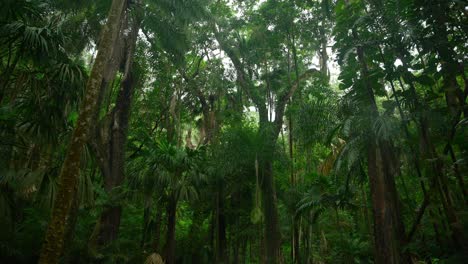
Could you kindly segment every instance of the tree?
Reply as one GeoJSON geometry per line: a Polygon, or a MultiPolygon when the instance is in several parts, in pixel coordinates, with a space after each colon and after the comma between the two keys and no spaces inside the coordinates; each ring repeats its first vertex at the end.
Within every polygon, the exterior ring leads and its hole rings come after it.
{"type": "Polygon", "coordinates": [[[252,27],[253,32],[249,39],[242,40],[242,35],[240,41],[250,42],[242,48],[249,49],[243,52],[255,52],[260,45],[260,38],[267,37],[271,40],[272,46],[264,46],[263,49],[270,50],[272,58],[268,58],[268,52],[260,56],[240,57],[249,53],[243,54],[238,51],[240,45],[244,45],[243,42],[236,44],[223,33],[221,33],[218,25],[214,25],[214,34],[220,46],[231,60],[236,70],[237,82],[244,92],[253,103],[259,114],[258,134],[263,140],[263,146],[259,153],[259,162],[263,178],[262,185],[263,211],[265,219],[265,228],[264,232],[266,247],[266,263],[277,263],[281,257],[280,248],[281,235],[279,229],[279,219],[277,209],[277,199],[273,174],[272,161],[277,140],[283,124],[283,119],[286,106],[300,85],[301,80],[303,82],[319,71],[312,69],[305,70],[299,75],[299,67],[296,63],[296,73],[294,81],[283,81],[284,79],[291,80],[290,74],[285,76],[282,72],[286,63],[277,57],[283,52],[279,48],[282,42],[290,41],[294,52],[297,44],[292,40],[299,37],[290,33],[294,28],[293,20],[299,11],[291,4],[271,2],[267,1],[253,17],[257,24],[252,27]],[[271,34],[268,30],[268,19],[273,19],[273,25],[277,27],[277,34],[271,34]],[[256,80],[253,74],[255,72],[256,76],[262,75],[263,85],[256,85],[256,80]],[[289,11],[289,16],[283,21],[280,14],[284,14],[289,11]],[[274,13],[275,7],[284,12],[274,13]],[[271,118],[274,111],[274,120],[271,118]]]}
{"type": "MultiPolygon", "coordinates": [[[[134,56],[141,18],[139,16],[138,7],[136,7],[137,14],[134,14],[129,36],[125,39],[123,50],[125,51],[123,63],[124,65],[123,75],[114,108],[104,118],[97,129],[97,137],[98,142],[95,143],[95,149],[104,179],[104,186],[107,192],[111,195],[120,187],[125,177],[125,151],[131,105],[135,88],[138,84],[138,76],[134,67],[134,56]]],[[[117,237],[121,214],[121,206],[111,206],[105,209],[101,216],[98,224],[99,232],[97,236],[98,244],[102,246],[106,245],[116,239],[117,237]]]]}
{"type": "Polygon", "coordinates": [[[70,213],[70,209],[76,194],[77,182],[80,170],[80,163],[84,145],[88,139],[92,126],[92,120],[94,113],[98,110],[97,100],[105,63],[111,53],[113,44],[117,35],[118,24],[125,10],[125,0],[114,0],[110,9],[107,22],[102,31],[97,55],[86,88],[86,95],[81,107],[76,127],[73,133],[68,151],[60,176],[59,189],[54,206],[53,212],[46,235],[39,263],[58,263],[61,254],[64,246],[66,220],[70,213]]]}
{"type": "Polygon", "coordinates": [[[468,148],[466,54],[467,48],[466,5],[460,0],[419,0],[391,1],[369,0],[316,0],[214,1],[210,0],[94,1],[4,0],[0,13],[0,224],[0,263],[64,262],[167,263],[423,263],[462,263],[466,258],[466,187],[468,148]],[[36,239],[46,235],[46,242],[36,239]]]}

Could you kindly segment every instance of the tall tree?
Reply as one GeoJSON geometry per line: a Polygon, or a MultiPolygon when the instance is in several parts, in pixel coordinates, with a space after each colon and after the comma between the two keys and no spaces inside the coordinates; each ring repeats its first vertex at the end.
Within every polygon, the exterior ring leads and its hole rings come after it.
{"type": "MultiPolygon", "coordinates": [[[[125,177],[125,149],[130,116],[131,104],[135,87],[138,83],[138,78],[135,74],[134,63],[134,56],[141,18],[139,13],[135,12],[131,23],[130,34],[125,38],[124,45],[124,64],[123,75],[114,108],[104,118],[101,122],[97,132],[99,141],[96,147],[98,159],[104,179],[104,188],[110,195],[114,194],[121,185],[125,177]]],[[[118,205],[111,205],[106,207],[100,218],[98,225],[99,230],[97,235],[98,245],[106,245],[117,238],[118,230],[120,223],[121,212],[122,208],[118,205]]],[[[137,11],[139,7],[136,7],[137,11]]]]}
{"type": "MultiPolygon", "coordinates": [[[[395,183],[395,177],[399,171],[397,157],[395,156],[393,144],[389,138],[385,138],[374,130],[379,121],[380,115],[375,94],[383,88],[378,79],[371,75],[371,71],[378,73],[379,69],[370,69],[369,63],[373,60],[368,58],[367,47],[361,43],[361,34],[367,34],[366,26],[360,28],[358,23],[354,23],[355,27],[348,29],[347,24],[356,21],[359,13],[366,8],[363,2],[351,2],[344,0],[338,7],[337,29],[344,29],[343,33],[338,31],[337,41],[344,43],[335,45],[341,47],[355,51],[355,58],[345,61],[344,52],[342,52],[340,57],[344,65],[351,65],[359,68],[360,75],[355,77],[352,88],[349,93],[359,105],[358,110],[362,116],[367,133],[366,138],[368,174],[373,208],[374,224],[375,258],[378,263],[406,263],[407,261],[402,254],[402,247],[405,242],[405,232],[400,213],[400,202],[395,183]],[[352,37],[356,43],[352,46],[343,42],[352,37]]],[[[348,70],[344,70],[341,76],[350,78],[346,74],[348,70]]]]}
{"type": "MultiPolygon", "coordinates": [[[[251,52],[255,52],[255,45],[262,46],[259,41],[261,37],[269,37],[272,42],[271,46],[266,45],[262,47],[266,50],[270,50],[273,54],[270,59],[268,53],[252,58],[242,57],[238,54],[247,55],[245,50],[243,54],[239,50],[244,43],[235,43],[227,36],[225,27],[220,29],[218,25],[214,25],[214,34],[221,48],[231,60],[236,71],[238,85],[253,103],[259,114],[258,129],[259,138],[262,138],[262,147],[259,151],[259,165],[261,177],[262,203],[265,222],[264,236],[266,249],[266,263],[278,263],[282,257],[281,250],[281,241],[275,180],[273,173],[273,159],[276,148],[276,143],[283,125],[283,120],[286,106],[300,86],[300,82],[303,82],[319,71],[314,69],[303,70],[300,74],[296,63],[296,74],[294,82],[282,82],[281,77],[283,69],[281,67],[286,64],[274,56],[281,52],[276,50],[282,41],[291,40],[286,32],[290,32],[293,28],[292,24],[299,10],[292,4],[284,3],[278,3],[274,1],[268,1],[260,7],[258,14],[252,15],[257,24],[253,28],[253,33],[248,40],[250,46],[243,46],[251,52]],[[257,75],[263,74],[264,83],[257,85],[253,74],[255,70],[257,75]],[[273,23],[277,28],[278,33],[269,35],[268,30],[268,23],[273,23]],[[286,18],[280,16],[290,12],[286,18]]],[[[295,51],[297,43],[296,42],[291,50],[295,51]]]]}
{"type": "Polygon", "coordinates": [[[95,113],[99,108],[97,101],[104,69],[107,61],[112,51],[112,46],[118,34],[118,25],[122,17],[125,10],[126,4],[126,0],[113,0],[106,23],[102,30],[101,37],[98,48],[98,52],[86,87],[86,94],[81,107],[77,123],[72,136],[66,158],[61,170],[59,188],[54,205],[52,214],[45,238],[39,261],[39,263],[58,263],[64,247],[65,231],[67,223],[67,217],[70,215],[73,201],[76,197],[77,184],[80,171],[81,159],[84,146],[88,139],[93,125],[92,120],[95,113]]]}

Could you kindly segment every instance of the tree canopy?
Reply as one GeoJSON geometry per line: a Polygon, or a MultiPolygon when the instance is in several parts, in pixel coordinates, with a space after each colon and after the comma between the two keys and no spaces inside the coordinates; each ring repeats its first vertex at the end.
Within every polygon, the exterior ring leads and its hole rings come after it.
{"type": "Polygon", "coordinates": [[[26,0],[0,0],[0,263],[270,263],[383,263],[462,263],[468,259],[468,211],[467,207],[468,151],[468,3],[457,0],[110,0],[100,1],[26,0]]]}

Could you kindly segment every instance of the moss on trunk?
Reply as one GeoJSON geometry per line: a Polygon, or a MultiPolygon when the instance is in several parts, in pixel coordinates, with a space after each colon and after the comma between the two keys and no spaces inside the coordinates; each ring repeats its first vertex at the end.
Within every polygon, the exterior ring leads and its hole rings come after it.
{"type": "Polygon", "coordinates": [[[58,192],[56,196],[51,218],[47,229],[44,243],[40,255],[39,263],[58,263],[64,247],[66,224],[71,211],[72,205],[76,195],[82,154],[92,126],[91,120],[98,108],[98,95],[106,63],[112,51],[112,45],[117,35],[118,25],[124,11],[126,0],[114,0],[110,9],[107,22],[103,28],[101,34],[101,39],[98,48],[98,53],[87,83],[85,97],[80,108],[80,114],[70,142],[68,150],[59,178],[58,192]]]}

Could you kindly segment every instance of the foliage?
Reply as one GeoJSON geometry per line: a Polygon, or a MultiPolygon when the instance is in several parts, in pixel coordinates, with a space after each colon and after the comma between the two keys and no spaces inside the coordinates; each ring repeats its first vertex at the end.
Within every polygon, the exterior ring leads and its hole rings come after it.
{"type": "MultiPolygon", "coordinates": [[[[67,263],[160,263],[168,258],[170,245],[175,245],[175,263],[378,263],[377,243],[384,237],[376,229],[378,218],[375,205],[396,203],[382,210],[395,210],[398,220],[388,219],[388,223],[402,222],[402,230],[390,224],[388,228],[399,237],[397,253],[402,263],[461,263],[466,257],[466,243],[460,243],[468,234],[467,190],[468,130],[467,28],[466,3],[454,0],[320,0],[210,1],[137,0],[128,2],[120,28],[120,39],[113,44],[113,54],[108,60],[99,99],[102,105],[96,114],[95,129],[82,156],[77,190],[62,262],[67,263]],[[126,84],[127,34],[135,21],[142,21],[133,57],[134,91],[128,104],[129,125],[122,135],[126,140],[122,164],[112,164],[93,146],[95,137],[108,135],[119,128],[116,111],[119,93],[126,84]],[[95,250],[94,245],[102,216],[109,207],[120,208],[114,239],[95,250]],[[124,168],[124,178],[110,192],[102,164],[124,168]],[[271,222],[277,225],[280,254],[275,258],[268,255],[270,241],[266,241],[271,222]],[[385,204],[377,200],[375,166],[384,174],[385,204]]],[[[100,42],[99,34],[112,1],[3,0],[0,12],[0,240],[0,263],[29,263],[37,261],[53,205],[62,201],[56,199],[59,177],[84,94],[84,88],[100,42]]]]}

